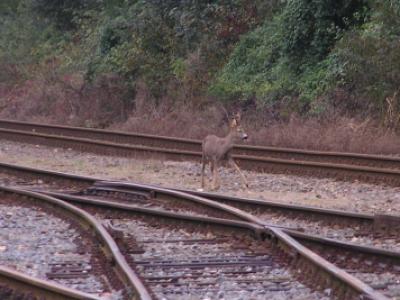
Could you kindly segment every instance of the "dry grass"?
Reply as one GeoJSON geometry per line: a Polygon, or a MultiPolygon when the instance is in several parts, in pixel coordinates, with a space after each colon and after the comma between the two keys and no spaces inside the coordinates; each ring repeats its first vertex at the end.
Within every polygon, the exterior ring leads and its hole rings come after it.
{"type": "Polygon", "coordinates": [[[316,150],[333,151],[383,154],[398,154],[400,149],[400,141],[399,136],[395,133],[382,127],[378,122],[371,120],[362,121],[344,117],[339,117],[328,120],[324,120],[292,118],[286,123],[274,123],[257,131],[254,139],[256,144],[295,148],[312,149],[316,150]]]}
{"type": "Polygon", "coordinates": [[[126,114],[131,108],[127,102],[123,100],[128,92],[126,87],[117,76],[105,75],[90,84],[85,81],[82,74],[66,75],[55,74],[49,67],[38,74],[34,80],[28,80],[11,85],[0,87],[0,117],[2,118],[32,121],[56,124],[67,124],[76,126],[97,127],[105,128],[117,120],[126,119],[126,114]]]}
{"type": "MultiPolygon", "coordinates": [[[[344,117],[338,117],[327,120],[308,118],[293,117],[284,122],[266,120],[264,117],[256,118],[248,111],[242,115],[243,125],[250,137],[248,144],[317,150],[397,155],[400,151],[400,138],[396,133],[381,126],[379,122],[372,120],[360,120],[344,117]]],[[[160,108],[143,115],[134,114],[124,123],[116,124],[111,128],[134,132],[142,132],[161,135],[202,139],[208,134],[212,133],[222,136],[227,130],[225,112],[216,106],[212,106],[200,112],[189,107],[185,108],[176,108],[169,112],[165,112],[160,108]]]]}
{"type": "MultiPolygon", "coordinates": [[[[4,84],[0,86],[0,117],[4,118],[58,124],[116,129],[131,132],[140,132],[179,137],[202,139],[208,134],[224,135],[227,130],[227,115],[236,109],[230,106],[227,110],[215,100],[198,97],[196,92],[179,93],[177,86],[170,86],[175,92],[176,97],[171,97],[174,93],[170,91],[167,96],[156,103],[143,83],[137,85],[134,101],[127,101],[126,87],[121,84],[119,78],[114,76],[105,76],[89,86],[80,75],[60,77],[50,71],[34,80],[29,80],[12,87],[4,84]],[[188,102],[187,95],[191,95],[188,102]],[[134,103],[134,107],[128,103],[134,103]]],[[[254,106],[248,106],[242,114],[243,125],[250,137],[248,144],[307,149],[397,155],[400,151],[400,138],[394,131],[384,128],[381,123],[373,120],[362,120],[339,116],[322,119],[314,118],[302,118],[293,116],[284,121],[276,121],[272,112],[258,109],[254,106]]]]}

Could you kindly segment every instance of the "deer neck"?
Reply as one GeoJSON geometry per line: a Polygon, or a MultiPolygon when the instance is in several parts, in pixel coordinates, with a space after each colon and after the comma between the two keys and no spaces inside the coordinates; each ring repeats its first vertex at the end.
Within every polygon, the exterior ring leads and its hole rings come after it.
{"type": "Polygon", "coordinates": [[[224,139],[224,147],[226,152],[230,150],[233,146],[235,139],[235,129],[233,129],[231,128],[228,134],[224,139]]]}

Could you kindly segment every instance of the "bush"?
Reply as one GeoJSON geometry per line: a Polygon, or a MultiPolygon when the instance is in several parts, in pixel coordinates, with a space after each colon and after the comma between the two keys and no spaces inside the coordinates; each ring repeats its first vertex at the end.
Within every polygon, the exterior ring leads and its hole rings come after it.
{"type": "MultiPolygon", "coordinates": [[[[344,111],[351,114],[375,114],[386,113],[388,96],[394,104],[400,76],[400,55],[397,50],[400,45],[400,2],[380,0],[282,0],[260,1],[240,0],[228,1],[224,0],[202,1],[198,0],[174,1],[148,0],[144,1],[50,0],[3,0],[0,5],[0,80],[5,81],[41,76],[46,70],[51,70],[54,80],[70,74],[85,78],[87,84],[94,84],[106,75],[114,75],[122,80],[129,96],[131,90],[143,82],[156,105],[167,99],[175,99],[178,103],[191,101],[198,106],[220,100],[231,102],[243,100],[240,105],[261,104],[286,116],[293,112],[320,116],[336,105],[336,95],[342,93],[341,100],[344,111]]],[[[131,104],[133,99],[123,99],[131,104]]]]}
{"type": "Polygon", "coordinates": [[[281,13],[276,15],[272,21],[268,21],[242,38],[231,55],[229,60],[220,73],[210,90],[213,94],[226,99],[235,98],[247,99],[254,96],[263,103],[274,103],[289,95],[294,99],[301,100],[297,107],[302,111],[308,111],[312,101],[334,86],[341,69],[336,55],[331,53],[332,48],[343,32],[364,22],[368,9],[366,2],[362,0],[335,1],[331,0],[317,1],[296,0],[287,2],[281,13]]]}
{"type": "Polygon", "coordinates": [[[354,30],[346,33],[337,45],[335,51],[341,63],[344,67],[344,71],[341,81],[346,88],[354,94],[356,99],[363,99],[363,101],[356,103],[355,108],[366,110],[370,113],[379,114],[385,110],[385,99],[399,90],[400,74],[400,5],[396,2],[391,3],[387,1],[377,1],[374,5],[373,13],[370,20],[359,30],[354,30]]]}

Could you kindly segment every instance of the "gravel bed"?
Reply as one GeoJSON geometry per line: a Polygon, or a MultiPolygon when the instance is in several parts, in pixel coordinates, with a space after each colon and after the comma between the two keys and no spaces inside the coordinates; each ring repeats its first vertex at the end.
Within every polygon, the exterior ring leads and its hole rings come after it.
{"type": "MultiPolygon", "coordinates": [[[[74,261],[83,263],[90,273],[91,268],[90,261],[91,258],[90,253],[78,253],[75,240],[80,239],[78,232],[62,219],[49,215],[36,208],[29,208],[10,205],[0,204],[0,264],[37,278],[48,280],[47,273],[52,272],[52,265],[74,261]]],[[[108,293],[102,283],[93,274],[85,278],[65,279],[56,279],[52,280],[66,286],[77,289],[81,291],[103,297],[105,299],[118,299],[108,293]]]]}
{"type": "MultiPolygon", "coordinates": [[[[330,299],[330,290],[319,292],[311,290],[293,278],[292,274],[283,266],[276,264],[273,257],[270,264],[253,266],[247,265],[241,267],[233,266],[223,268],[219,267],[209,266],[195,270],[187,268],[166,267],[147,268],[146,263],[194,263],[206,259],[210,260],[223,259],[233,260],[246,257],[252,253],[250,245],[248,249],[237,249],[232,246],[232,240],[215,243],[187,243],[187,239],[218,239],[222,237],[212,232],[205,233],[187,232],[183,229],[174,230],[150,226],[143,222],[130,219],[122,220],[112,220],[114,227],[134,236],[136,243],[142,246],[145,252],[141,254],[132,254],[134,261],[138,263],[137,268],[142,277],[161,278],[174,278],[176,284],[171,284],[158,282],[151,284],[152,290],[159,299],[172,299],[176,300],[195,299],[274,299],[330,299]],[[239,270],[249,273],[231,274],[239,270]],[[182,242],[168,242],[172,240],[182,240],[182,242]]],[[[255,259],[259,260],[268,260],[272,257],[264,253],[255,259]]]]}
{"type": "MultiPolygon", "coordinates": [[[[400,187],[391,187],[355,182],[344,182],[331,179],[322,179],[289,175],[278,175],[243,171],[250,184],[249,191],[242,190],[240,178],[234,170],[220,167],[221,185],[220,193],[236,196],[280,202],[349,210],[364,212],[398,214],[400,210],[400,187]]],[[[201,167],[199,163],[152,160],[139,160],[131,158],[123,158],[102,156],[70,150],[3,141],[0,147],[0,161],[84,175],[95,176],[108,179],[133,181],[139,183],[155,184],[167,187],[175,187],[193,189],[198,189],[200,184],[201,167]]]]}
{"type": "Polygon", "coordinates": [[[382,274],[378,274],[353,272],[351,274],[364,282],[369,285],[377,291],[392,299],[396,299],[396,300],[400,299],[400,279],[398,275],[399,274],[395,274],[387,272],[382,274]]]}

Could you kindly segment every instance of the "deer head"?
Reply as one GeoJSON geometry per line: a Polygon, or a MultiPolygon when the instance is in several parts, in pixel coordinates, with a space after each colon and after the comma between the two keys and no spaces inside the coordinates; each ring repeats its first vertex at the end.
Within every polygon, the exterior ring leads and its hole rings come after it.
{"type": "Polygon", "coordinates": [[[246,132],[243,129],[240,124],[241,117],[239,113],[236,113],[232,118],[230,122],[230,131],[233,135],[234,134],[235,139],[238,139],[247,140],[248,136],[246,132]]]}

